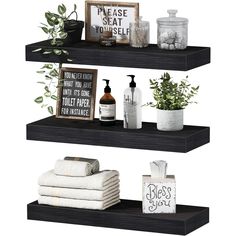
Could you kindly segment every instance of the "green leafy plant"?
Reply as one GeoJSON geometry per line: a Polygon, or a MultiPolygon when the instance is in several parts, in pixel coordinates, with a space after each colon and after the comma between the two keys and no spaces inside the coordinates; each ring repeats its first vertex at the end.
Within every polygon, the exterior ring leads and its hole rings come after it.
{"type": "MultiPolygon", "coordinates": [[[[40,26],[44,33],[46,33],[51,41],[51,45],[56,46],[62,46],[63,44],[63,40],[67,38],[67,32],[65,32],[65,25],[66,21],[68,21],[72,14],[76,14],[76,20],[78,19],[77,6],[78,5],[74,4],[74,8],[72,12],[68,15],[67,14],[67,10],[66,5],[62,4],[57,6],[57,13],[54,13],[49,11],[45,13],[45,17],[48,24],[42,23],[41,22],[41,26],[40,26]]],[[[64,53],[62,52],[57,52],[60,53],[64,53]]]]}
{"type": "Polygon", "coordinates": [[[168,110],[175,110],[184,109],[188,104],[193,103],[197,103],[191,100],[197,93],[199,89],[199,86],[195,87],[191,86],[188,81],[186,76],[186,79],[180,81],[180,83],[177,83],[172,80],[169,74],[170,73],[165,73],[158,79],[150,79],[150,87],[153,91],[153,95],[155,102],[156,103],[147,103],[146,105],[157,108],[157,109],[168,110]]]}
{"type": "Polygon", "coordinates": [[[35,102],[41,106],[41,108],[46,108],[50,114],[53,114],[54,112],[53,106],[51,104],[54,100],[54,103],[57,99],[56,93],[59,82],[61,81],[59,75],[59,69],[57,65],[55,64],[43,64],[45,65],[39,69],[41,70],[37,71],[37,74],[40,74],[42,77],[42,79],[36,83],[43,85],[42,86],[43,94],[34,99],[35,102]]]}
{"type": "MultiPolygon", "coordinates": [[[[57,6],[57,12],[55,13],[49,11],[45,13],[46,23],[41,23],[40,27],[43,32],[47,34],[51,44],[55,48],[37,48],[31,52],[37,53],[41,53],[45,55],[50,54],[54,54],[58,56],[64,56],[68,62],[72,62],[72,59],[68,58],[69,54],[70,53],[66,50],[59,47],[64,44],[63,40],[67,38],[68,34],[65,30],[65,25],[69,23],[72,28],[74,23],[75,25],[78,18],[77,5],[75,4],[72,12],[67,15],[67,10],[66,5],[62,4],[57,6]],[[69,20],[72,14],[76,14],[76,20],[69,20]]],[[[52,107],[51,102],[57,100],[56,94],[57,88],[60,84],[59,69],[60,66],[57,64],[45,64],[36,72],[44,78],[36,83],[42,84],[43,90],[42,94],[33,100],[42,107],[40,108],[46,108],[50,114],[54,113],[53,105],[52,107]]]]}
{"type": "Polygon", "coordinates": [[[38,48],[32,51],[32,52],[37,53],[39,52],[45,55],[50,54],[54,54],[58,56],[65,56],[65,57],[68,62],[72,62],[72,59],[68,58],[69,54],[68,50],[62,49],[59,47],[64,45],[64,40],[67,38],[68,34],[66,31],[66,25],[72,27],[77,24],[78,16],[77,10],[77,6],[75,3],[74,6],[73,10],[68,16],[67,14],[67,10],[66,5],[62,4],[57,6],[57,12],[55,13],[48,11],[44,14],[46,19],[46,23],[41,23],[40,27],[44,33],[48,34],[48,39],[50,39],[50,44],[55,47],[54,49],[48,48],[38,48]],[[69,20],[72,14],[76,14],[76,20],[69,20]]]}

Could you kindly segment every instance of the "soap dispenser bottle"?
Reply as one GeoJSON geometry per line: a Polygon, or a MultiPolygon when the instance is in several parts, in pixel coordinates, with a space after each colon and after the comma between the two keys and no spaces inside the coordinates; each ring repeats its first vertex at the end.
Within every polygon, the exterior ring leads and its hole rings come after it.
{"type": "Polygon", "coordinates": [[[104,95],[101,97],[99,107],[99,116],[100,124],[106,126],[110,126],[115,125],[116,115],[116,102],[112,95],[111,94],[111,89],[109,86],[109,80],[104,79],[102,80],[106,81],[106,86],[104,89],[104,95]]]}
{"type": "Polygon", "coordinates": [[[124,91],[124,128],[131,129],[141,129],[142,127],[142,98],[141,91],[140,89],[136,87],[136,84],[134,80],[135,76],[136,75],[126,75],[132,78],[128,88],[124,91]]]}

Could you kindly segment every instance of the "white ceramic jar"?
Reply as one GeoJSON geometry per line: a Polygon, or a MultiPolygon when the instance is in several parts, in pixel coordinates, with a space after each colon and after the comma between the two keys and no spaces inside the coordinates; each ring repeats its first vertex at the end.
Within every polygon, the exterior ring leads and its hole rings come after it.
{"type": "Polygon", "coordinates": [[[183,129],[183,109],[177,110],[165,110],[157,109],[157,129],[161,131],[179,131],[183,129]]]}
{"type": "Polygon", "coordinates": [[[186,18],[176,17],[177,11],[178,10],[168,10],[167,12],[169,13],[169,17],[158,18],[157,21],[157,44],[160,49],[171,50],[182,50],[186,48],[187,47],[188,35],[188,19],[186,18]]]}

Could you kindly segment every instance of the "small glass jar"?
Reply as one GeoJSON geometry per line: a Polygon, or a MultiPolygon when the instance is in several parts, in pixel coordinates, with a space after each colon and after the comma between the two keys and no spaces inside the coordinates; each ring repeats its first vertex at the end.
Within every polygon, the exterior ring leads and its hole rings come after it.
{"type": "Polygon", "coordinates": [[[169,17],[158,18],[157,21],[157,44],[160,49],[173,50],[182,50],[186,48],[187,47],[188,35],[188,20],[189,19],[185,18],[176,17],[177,10],[168,10],[167,12],[169,13],[169,17]]]}
{"type": "Polygon", "coordinates": [[[132,23],[130,23],[129,28],[130,32],[129,33],[129,40],[130,46],[138,48],[148,47],[149,43],[149,22],[147,21],[142,21],[142,17],[140,17],[139,20],[136,21],[132,23]]]}
{"type": "Polygon", "coordinates": [[[108,47],[115,46],[116,44],[116,37],[112,35],[112,31],[104,31],[100,36],[100,37],[99,41],[100,45],[108,47]]]}

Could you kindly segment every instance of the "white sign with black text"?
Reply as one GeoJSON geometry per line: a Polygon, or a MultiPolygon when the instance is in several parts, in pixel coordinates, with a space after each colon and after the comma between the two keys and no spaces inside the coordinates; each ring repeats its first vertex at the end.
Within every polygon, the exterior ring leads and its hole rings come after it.
{"type": "Polygon", "coordinates": [[[92,1],[86,1],[86,41],[98,41],[101,34],[105,31],[112,31],[116,39],[117,43],[129,43],[129,24],[134,21],[138,19],[139,13],[139,3],[126,3],[114,2],[92,1]]]}
{"type": "Polygon", "coordinates": [[[175,178],[173,175],[167,176],[163,179],[151,178],[151,176],[143,176],[143,213],[176,213],[176,185],[175,178]]]}

